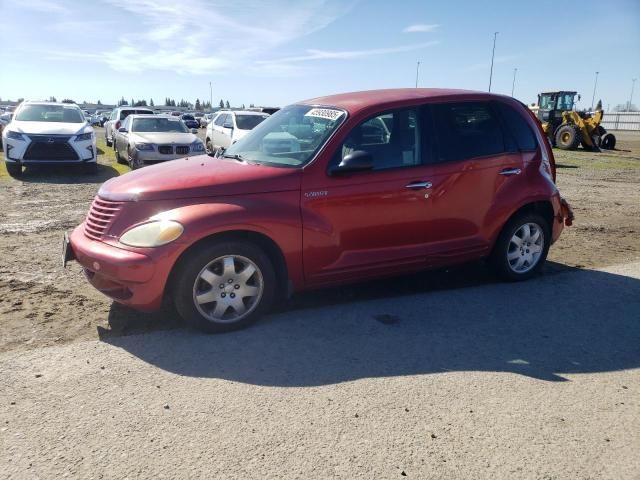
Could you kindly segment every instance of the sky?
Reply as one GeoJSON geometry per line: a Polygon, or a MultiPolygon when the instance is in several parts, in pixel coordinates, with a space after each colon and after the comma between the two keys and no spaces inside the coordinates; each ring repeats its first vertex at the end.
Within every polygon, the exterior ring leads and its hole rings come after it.
{"type": "MultiPolygon", "coordinates": [[[[487,91],[494,34],[497,30],[492,91],[510,95],[517,68],[514,96],[527,104],[535,101],[537,92],[556,89],[576,90],[582,94],[580,108],[589,108],[598,71],[596,98],[606,108],[628,102],[633,78],[640,78],[640,0],[525,1],[323,0],[0,0],[0,98],[4,100],[58,98],[115,103],[120,97],[153,100],[159,106],[165,98],[210,100],[210,81],[215,105],[221,98],[235,106],[246,105],[280,106],[327,94],[382,88],[415,87],[417,65],[419,61],[418,84],[422,87],[458,88],[487,91]]],[[[635,83],[634,103],[640,104],[640,82],[635,83]]]]}

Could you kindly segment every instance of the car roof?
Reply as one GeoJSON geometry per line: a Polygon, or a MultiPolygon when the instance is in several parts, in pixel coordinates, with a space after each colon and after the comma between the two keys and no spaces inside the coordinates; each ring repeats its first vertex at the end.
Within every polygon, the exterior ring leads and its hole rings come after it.
{"type": "Polygon", "coordinates": [[[216,113],[218,113],[237,114],[248,115],[269,116],[263,112],[259,112],[247,110],[223,110],[216,113]]]}
{"type": "Polygon", "coordinates": [[[49,105],[60,106],[73,107],[80,108],[77,104],[73,103],[56,102],[38,101],[24,101],[18,106],[25,105],[49,105]]]}
{"type": "Polygon", "coordinates": [[[297,103],[305,105],[315,105],[332,106],[343,109],[353,114],[372,106],[382,106],[418,100],[438,99],[443,100],[463,100],[496,98],[504,96],[475,91],[452,89],[424,88],[404,88],[402,89],[391,89],[360,91],[313,98],[297,103]]]}
{"type": "Polygon", "coordinates": [[[121,107],[117,107],[116,110],[138,110],[154,112],[150,108],[142,107],[122,106],[121,107]]]}

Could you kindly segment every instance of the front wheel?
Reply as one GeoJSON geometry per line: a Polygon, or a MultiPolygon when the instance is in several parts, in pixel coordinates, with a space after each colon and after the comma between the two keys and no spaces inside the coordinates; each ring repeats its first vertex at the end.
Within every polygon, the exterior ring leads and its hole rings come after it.
{"type": "Polygon", "coordinates": [[[192,327],[208,333],[220,333],[244,328],[257,320],[270,306],[276,290],[276,278],[272,263],[262,250],[249,242],[208,242],[198,247],[182,260],[175,273],[172,290],[176,308],[183,319],[192,327]]]}
{"type": "Polygon", "coordinates": [[[22,167],[20,164],[10,163],[5,163],[6,168],[9,175],[14,178],[18,178],[23,175],[22,174],[22,167]]]}
{"type": "Polygon", "coordinates": [[[615,149],[616,142],[616,138],[613,134],[609,133],[607,133],[602,137],[601,142],[601,148],[609,150],[611,150],[615,149]]]}
{"type": "Polygon", "coordinates": [[[517,216],[507,223],[499,236],[492,253],[491,263],[499,276],[508,281],[519,281],[528,279],[541,269],[547,257],[551,239],[551,231],[547,221],[540,214],[530,213],[517,216]]]}

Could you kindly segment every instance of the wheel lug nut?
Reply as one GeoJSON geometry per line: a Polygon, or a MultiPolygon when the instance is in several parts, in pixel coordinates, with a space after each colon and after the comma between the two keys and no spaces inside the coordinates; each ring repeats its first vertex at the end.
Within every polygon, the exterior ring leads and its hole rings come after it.
{"type": "Polygon", "coordinates": [[[220,284],[219,287],[220,289],[224,289],[224,284],[220,284]]]}
{"type": "Polygon", "coordinates": [[[229,284],[233,283],[233,279],[229,279],[228,282],[229,284]]]}
{"type": "Polygon", "coordinates": [[[234,289],[236,289],[236,290],[240,288],[240,285],[236,284],[235,286],[234,284],[234,289]]]}
{"type": "Polygon", "coordinates": [[[226,297],[226,293],[222,292],[224,293],[221,293],[221,297],[224,298],[226,297]]]}
{"type": "Polygon", "coordinates": [[[235,298],[235,294],[234,293],[230,293],[230,297],[233,298],[235,298]]]}

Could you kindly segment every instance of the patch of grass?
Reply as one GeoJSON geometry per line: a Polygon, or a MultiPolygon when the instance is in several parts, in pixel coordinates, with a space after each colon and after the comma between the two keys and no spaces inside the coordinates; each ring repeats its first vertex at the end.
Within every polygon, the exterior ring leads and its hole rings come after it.
{"type": "Polygon", "coordinates": [[[612,151],[604,151],[600,153],[591,152],[580,149],[573,151],[566,151],[554,148],[553,152],[557,164],[565,165],[588,169],[601,170],[615,170],[640,169],[640,157],[629,153],[612,151]]]}

